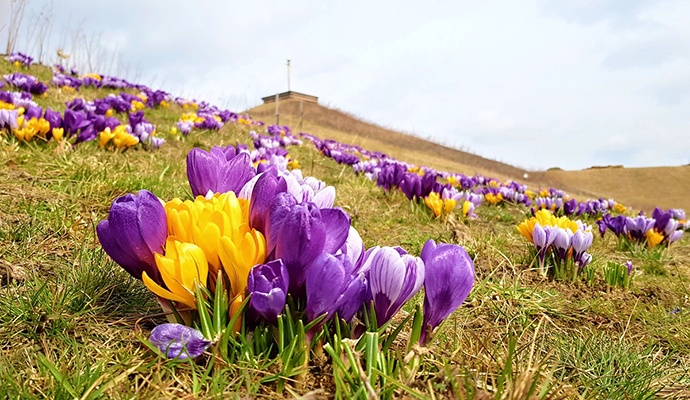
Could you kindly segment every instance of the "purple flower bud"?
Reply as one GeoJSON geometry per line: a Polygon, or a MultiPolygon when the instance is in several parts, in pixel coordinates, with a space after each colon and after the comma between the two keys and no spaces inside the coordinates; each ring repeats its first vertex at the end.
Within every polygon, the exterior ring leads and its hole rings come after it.
{"type": "Polygon", "coordinates": [[[591,247],[593,240],[593,234],[589,231],[583,231],[578,229],[572,237],[571,242],[572,247],[573,251],[573,259],[576,261],[580,260],[581,256],[591,247]]]}
{"type": "Polygon", "coordinates": [[[474,283],[474,268],[473,261],[462,246],[447,244],[436,244],[431,238],[423,247],[421,256],[424,261],[425,275],[424,288],[425,286],[424,318],[421,342],[426,343],[430,338],[431,333],[453,312],[462,304],[469,294],[474,283]]]}
{"type": "Polygon", "coordinates": [[[268,218],[271,205],[277,194],[287,191],[287,185],[285,179],[278,177],[276,169],[269,169],[259,175],[251,189],[251,194],[246,194],[243,187],[243,195],[251,199],[250,204],[249,222],[252,227],[266,234],[266,221],[268,218]]]}
{"type": "Polygon", "coordinates": [[[241,153],[231,158],[227,158],[227,153],[221,148],[215,147],[209,152],[196,148],[192,149],[188,154],[187,159],[187,174],[189,183],[194,196],[205,196],[209,191],[215,193],[223,193],[231,191],[239,193],[242,188],[249,180],[253,178],[256,172],[247,153],[241,153]]]}
{"type": "Polygon", "coordinates": [[[134,277],[140,279],[144,271],[155,281],[160,282],[160,276],[154,258],[154,253],[164,254],[163,248],[167,237],[167,222],[165,210],[159,199],[152,193],[146,190],[141,190],[138,195],[130,194],[117,198],[111,206],[108,218],[99,222],[96,229],[99,240],[105,252],[117,263],[134,277]]]}
{"type": "Polygon", "coordinates": [[[177,358],[181,360],[189,358],[195,358],[201,355],[210,346],[212,342],[205,339],[202,333],[195,329],[179,324],[168,323],[157,326],[153,329],[150,335],[149,341],[170,358],[177,358]]]}
{"type": "Polygon", "coordinates": [[[337,302],[337,312],[340,318],[346,321],[351,321],[354,316],[363,304],[368,304],[371,298],[370,288],[368,282],[364,273],[359,273],[352,277],[346,288],[341,295],[337,302]]]}
{"type": "Polygon", "coordinates": [[[351,279],[352,266],[343,254],[336,256],[325,252],[318,255],[308,266],[306,274],[306,297],[307,299],[305,311],[308,321],[312,321],[324,313],[328,314],[326,320],[331,319],[334,314],[339,302],[342,293],[347,289],[351,279]]]}
{"type": "Polygon", "coordinates": [[[333,254],[344,245],[349,232],[350,220],[348,215],[339,209],[327,209],[319,210],[313,203],[297,204],[293,196],[288,193],[278,193],[272,204],[266,229],[267,251],[269,255],[275,248],[274,259],[282,259],[290,275],[289,292],[297,297],[300,293],[306,278],[305,271],[308,265],[323,252],[333,254]]]}
{"type": "Polygon", "coordinates": [[[282,260],[276,260],[253,267],[250,271],[247,284],[247,289],[251,296],[249,307],[268,321],[274,323],[284,308],[286,301],[286,294],[289,280],[287,270],[283,264],[282,260]]]}
{"type": "Polygon", "coordinates": [[[412,298],[420,289],[424,281],[424,264],[421,259],[407,254],[401,255],[396,249],[389,247],[377,248],[368,253],[363,269],[368,271],[370,288],[379,327],[392,318],[408,300],[412,298]]]}
{"type": "Polygon", "coordinates": [[[627,268],[628,275],[630,276],[632,273],[633,269],[633,265],[632,261],[629,260],[624,264],[627,268]]]}
{"type": "Polygon", "coordinates": [[[568,230],[558,227],[553,227],[550,232],[554,235],[554,239],[552,244],[555,251],[560,259],[563,260],[566,258],[567,252],[570,247],[571,243],[572,233],[568,230]]]}

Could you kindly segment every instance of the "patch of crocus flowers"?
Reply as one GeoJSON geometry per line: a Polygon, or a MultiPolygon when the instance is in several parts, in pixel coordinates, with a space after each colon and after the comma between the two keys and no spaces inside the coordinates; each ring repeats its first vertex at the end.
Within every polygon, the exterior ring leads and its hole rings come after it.
{"type": "Polygon", "coordinates": [[[22,66],[27,67],[31,66],[33,64],[34,58],[30,56],[20,52],[16,52],[9,54],[5,59],[12,64],[16,69],[22,66]]]}
{"type": "Polygon", "coordinates": [[[658,207],[654,209],[651,218],[645,216],[642,212],[635,217],[620,215],[613,217],[609,214],[605,214],[597,223],[602,238],[608,230],[611,232],[619,239],[619,245],[624,247],[637,246],[645,246],[652,248],[659,246],[667,246],[679,240],[683,234],[683,226],[685,213],[681,210],[668,210],[664,211],[658,207]]]}
{"type": "Polygon", "coordinates": [[[227,318],[235,323],[225,328],[238,332],[242,324],[258,327],[274,325],[286,313],[310,327],[306,335],[308,343],[322,329],[329,329],[333,320],[350,325],[354,336],[363,332],[362,320],[376,321],[376,328],[384,326],[424,287],[423,327],[419,341],[429,343],[434,331],[468,296],[474,281],[474,262],[461,246],[427,241],[419,258],[398,247],[374,247],[367,250],[345,211],[333,207],[336,189],[312,177],[303,178],[299,170],[288,171],[282,162],[274,164],[269,161],[255,165],[247,148],[229,146],[208,151],[193,149],[187,157],[187,174],[195,199],[163,201],[147,190],[115,199],[107,219],[98,224],[97,233],[104,250],[123,268],[157,295],[165,309],[174,309],[180,324],[165,324],[152,332],[151,341],[169,357],[196,357],[218,340],[218,332],[202,329],[203,335],[189,330],[191,326],[204,325],[205,308],[219,298],[227,298],[227,318]]]}
{"type": "Polygon", "coordinates": [[[543,209],[536,212],[534,216],[524,221],[516,227],[519,233],[535,246],[532,251],[538,263],[540,271],[544,274],[559,280],[572,280],[579,276],[591,261],[592,256],[586,252],[591,246],[593,239],[591,227],[579,221],[573,221],[564,216],[558,218],[548,210],[543,209]]]}

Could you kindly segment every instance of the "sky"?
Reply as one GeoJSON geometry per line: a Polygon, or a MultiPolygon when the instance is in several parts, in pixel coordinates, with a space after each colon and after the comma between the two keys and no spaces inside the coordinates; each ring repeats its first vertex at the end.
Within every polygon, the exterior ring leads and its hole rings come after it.
{"type": "MultiPolygon", "coordinates": [[[[427,1],[293,1],[287,2],[207,0],[192,1],[164,0],[131,1],[28,0],[17,49],[38,55],[37,26],[49,22],[51,26],[45,59],[53,62],[56,47],[73,56],[70,62],[92,66],[96,71],[121,76],[189,98],[197,98],[237,112],[259,104],[262,97],[287,90],[287,58],[291,60],[291,90],[318,96],[321,104],[347,111],[368,121],[531,170],[556,167],[571,170],[607,165],[632,167],[690,165],[690,1],[621,0],[427,1]]],[[[9,0],[0,0],[0,30],[10,17],[9,0]]],[[[4,50],[7,28],[0,32],[0,44],[4,50]]]]}

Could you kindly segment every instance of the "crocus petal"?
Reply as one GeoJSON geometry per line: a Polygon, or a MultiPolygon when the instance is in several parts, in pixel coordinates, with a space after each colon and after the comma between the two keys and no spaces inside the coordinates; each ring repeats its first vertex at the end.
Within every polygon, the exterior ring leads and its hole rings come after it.
{"type": "Polygon", "coordinates": [[[429,247],[431,251],[423,251],[425,268],[425,279],[424,284],[425,290],[423,331],[422,332],[422,342],[424,343],[427,336],[464,302],[471,290],[474,282],[474,267],[472,259],[462,247],[457,245],[443,244],[436,245],[434,241],[430,239],[425,245],[425,249],[429,247]]]}
{"type": "Polygon", "coordinates": [[[324,245],[324,251],[331,253],[335,253],[338,249],[342,247],[346,240],[349,233],[350,223],[350,218],[343,210],[335,208],[330,209],[323,209],[320,211],[321,219],[326,228],[326,239],[324,245]]]}
{"type": "Polygon", "coordinates": [[[325,313],[328,314],[327,320],[331,318],[338,304],[338,300],[349,282],[349,271],[344,261],[345,259],[343,255],[335,256],[328,253],[322,253],[310,263],[307,269],[306,284],[307,301],[305,310],[308,322],[325,313]]]}
{"type": "Polygon", "coordinates": [[[97,234],[100,242],[107,254],[117,263],[137,279],[141,279],[141,273],[145,270],[152,279],[158,280],[159,276],[156,266],[154,253],[162,253],[167,236],[167,226],[165,210],[157,197],[147,190],[141,190],[138,195],[129,194],[116,199],[112,205],[107,220],[100,221],[97,227],[97,234]]]}
{"type": "Polygon", "coordinates": [[[397,313],[402,306],[406,302],[419,291],[424,281],[424,266],[421,259],[407,254],[402,255],[392,247],[375,248],[366,259],[363,269],[368,270],[371,293],[377,318],[378,325],[381,326],[397,313]]]}
{"type": "Polygon", "coordinates": [[[271,169],[262,173],[256,181],[252,189],[251,195],[249,219],[250,226],[266,234],[266,220],[268,219],[272,203],[277,194],[282,193],[287,191],[287,186],[285,179],[278,177],[275,169],[271,169]]]}

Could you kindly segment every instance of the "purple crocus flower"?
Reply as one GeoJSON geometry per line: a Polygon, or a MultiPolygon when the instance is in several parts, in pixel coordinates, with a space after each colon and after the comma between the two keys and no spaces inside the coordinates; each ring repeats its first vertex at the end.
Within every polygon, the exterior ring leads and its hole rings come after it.
{"type": "Polygon", "coordinates": [[[44,117],[49,123],[51,128],[62,128],[63,126],[63,120],[61,115],[59,111],[55,111],[48,107],[45,111],[44,117]]]}
{"type": "Polygon", "coordinates": [[[340,318],[348,322],[351,321],[354,316],[364,304],[368,304],[371,299],[371,294],[367,278],[364,273],[358,273],[351,277],[351,278],[345,289],[339,298],[337,302],[336,310],[340,318]]]}
{"type": "Polygon", "coordinates": [[[154,137],[150,137],[151,145],[154,148],[159,148],[165,143],[165,139],[164,138],[154,137]]]}
{"type": "Polygon", "coordinates": [[[573,250],[573,260],[581,267],[586,266],[589,261],[590,257],[586,252],[591,246],[593,239],[593,234],[588,230],[584,231],[579,229],[573,234],[571,241],[571,245],[573,250]]]}
{"type": "Polygon", "coordinates": [[[563,205],[564,215],[569,216],[576,212],[578,208],[578,204],[576,200],[575,199],[571,199],[571,200],[565,202],[563,205]]]}
{"type": "Polygon", "coordinates": [[[247,182],[255,176],[256,172],[251,162],[249,154],[242,152],[228,159],[228,153],[219,147],[215,147],[209,152],[196,148],[192,149],[188,154],[187,159],[187,174],[189,183],[194,196],[205,196],[208,192],[219,193],[223,193],[231,191],[238,193],[247,182]]]}
{"type": "Polygon", "coordinates": [[[18,121],[17,123],[18,114],[17,110],[12,110],[0,109],[0,128],[4,128],[17,129],[18,127],[18,121]]]}
{"type": "Polygon", "coordinates": [[[421,178],[417,175],[408,173],[400,183],[400,188],[401,190],[409,200],[413,200],[416,196],[417,198],[421,192],[421,178]]]}
{"type": "Polygon", "coordinates": [[[312,203],[297,204],[293,196],[288,193],[279,193],[272,203],[265,235],[267,239],[267,250],[269,254],[274,251],[273,259],[282,259],[290,275],[289,292],[298,297],[305,283],[307,266],[323,252],[333,254],[345,244],[349,230],[350,222],[349,216],[340,209],[320,209],[312,203]]]}
{"type": "Polygon", "coordinates": [[[362,239],[358,232],[354,227],[350,226],[347,238],[340,250],[343,254],[345,254],[355,268],[355,272],[361,269],[365,254],[365,247],[362,239]]]}
{"type": "Polygon", "coordinates": [[[629,277],[632,273],[633,269],[633,265],[632,261],[629,260],[623,264],[627,267],[627,271],[629,277]]]}
{"type": "Polygon", "coordinates": [[[621,215],[611,218],[609,214],[605,214],[603,218],[608,228],[612,230],[612,231],[617,237],[626,232],[626,228],[627,222],[628,217],[621,215]]]}
{"type": "Polygon", "coordinates": [[[205,339],[202,333],[195,329],[184,325],[172,323],[167,323],[155,327],[150,334],[149,341],[154,345],[169,358],[177,358],[181,360],[198,357],[210,346],[212,342],[205,339]]]}
{"type": "Polygon", "coordinates": [[[369,252],[363,268],[368,271],[369,282],[378,325],[380,327],[393,317],[407,301],[413,297],[420,290],[425,278],[424,264],[419,257],[414,257],[408,254],[400,254],[396,249],[389,247],[376,247],[369,252]]]}
{"type": "Polygon", "coordinates": [[[287,184],[284,178],[279,177],[275,168],[272,168],[262,173],[254,179],[255,181],[252,187],[247,189],[248,183],[243,189],[240,197],[248,195],[244,189],[251,190],[249,219],[250,226],[266,234],[266,221],[268,217],[272,201],[278,193],[282,193],[287,191],[287,184]]]}
{"type": "Polygon", "coordinates": [[[281,260],[275,260],[265,264],[257,265],[250,270],[247,283],[247,290],[251,295],[249,307],[268,321],[274,323],[285,307],[287,290],[289,279],[287,270],[281,260]]]}
{"type": "Polygon", "coordinates": [[[146,190],[141,190],[138,195],[130,194],[117,198],[111,206],[108,218],[99,222],[96,229],[98,238],[105,252],[118,264],[135,278],[140,279],[143,271],[155,281],[160,282],[160,276],[154,258],[154,253],[164,254],[163,250],[168,233],[165,209],[158,198],[152,193],[146,190]]]}
{"type": "Polygon", "coordinates": [[[436,244],[432,238],[423,247],[421,257],[424,262],[425,276],[424,280],[425,294],[423,328],[420,342],[424,344],[428,342],[433,331],[453,312],[464,302],[473,287],[475,274],[473,261],[462,246],[447,244],[436,244]]]}
{"type": "Polygon", "coordinates": [[[573,235],[571,231],[558,227],[552,227],[550,231],[554,238],[552,244],[554,251],[558,256],[560,260],[565,260],[568,251],[571,245],[571,240],[573,235]]]}
{"type": "Polygon", "coordinates": [[[655,222],[653,219],[647,218],[642,215],[638,215],[640,216],[633,218],[627,217],[626,222],[625,229],[631,238],[641,241],[645,240],[647,231],[653,228],[655,222]]]}
{"type": "Polygon", "coordinates": [[[348,287],[351,278],[352,266],[343,254],[336,256],[323,252],[313,259],[306,269],[306,298],[307,298],[305,311],[308,321],[311,321],[323,314],[328,314],[326,320],[331,319],[338,305],[338,301],[343,293],[348,287]]]}
{"type": "Polygon", "coordinates": [[[65,137],[69,137],[85,127],[90,125],[92,123],[86,119],[86,114],[82,111],[75,111],[71,109],[66,109],[64,113],[63,125],[65,130],[65,137]]]}

